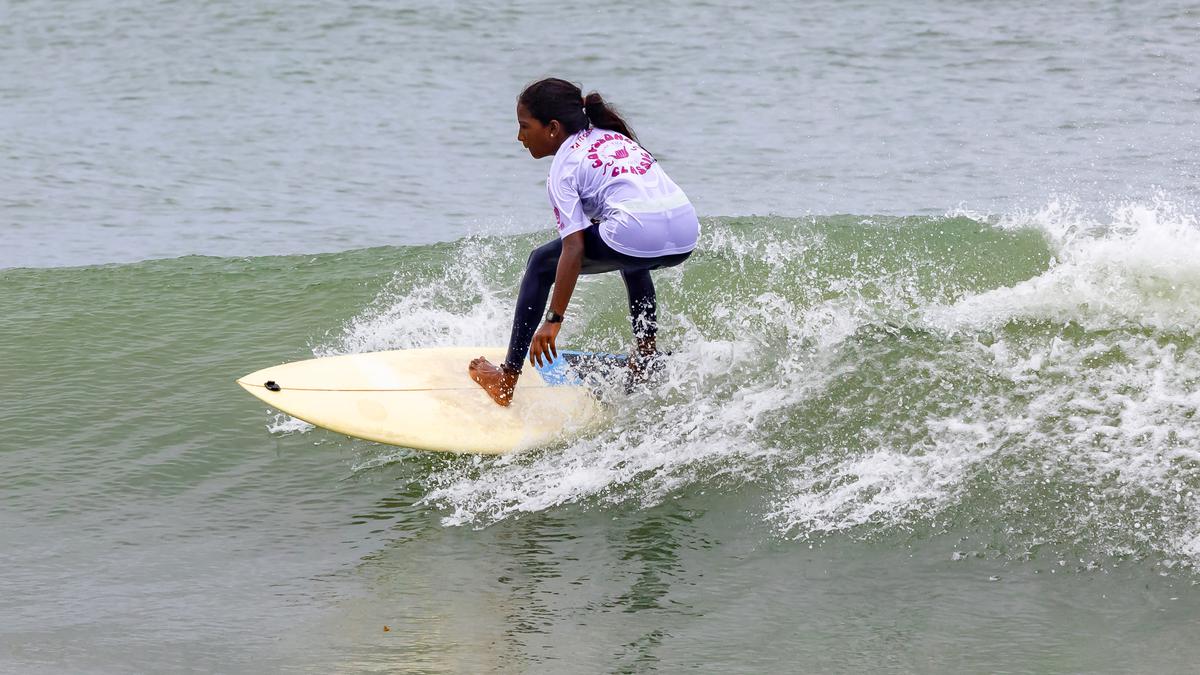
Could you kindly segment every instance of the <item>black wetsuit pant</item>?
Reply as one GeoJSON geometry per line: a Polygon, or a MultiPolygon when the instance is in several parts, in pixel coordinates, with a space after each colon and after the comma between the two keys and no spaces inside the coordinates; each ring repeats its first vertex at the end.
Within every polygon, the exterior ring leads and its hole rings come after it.
{"type": "MultiPolygon", "coordinates": [[[[643,340],[655,337],[657,327],[655,290],[650,274],[651,270],[678,265],[690,256],[691,252],[644,258],[626,255],[609,247],[600,236],[597,224],[584,229],[584,252],[580,274],[596,274],[614,271],[620,272],[628,293],[631,321],[635,338],[643,340]]],[[[532,340],[545,311],[550,291],[555,279],[562,248],[561,238],[536,248],[530,255],[518,295],[512,331],[505,363],[509,368],[520,371],[532,340]]]]}

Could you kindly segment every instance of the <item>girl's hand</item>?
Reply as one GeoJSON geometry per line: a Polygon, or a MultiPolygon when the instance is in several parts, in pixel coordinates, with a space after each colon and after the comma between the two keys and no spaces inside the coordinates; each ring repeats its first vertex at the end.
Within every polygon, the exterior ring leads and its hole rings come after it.
{"type": "Polygon", "coordinates": [[[542,366],[543,357],[547,365],[558,355],[555,341],[561,327],[561,323],[543,323],[534,335],[531,343],[529,356],[530,362],[538,367],[542,366]]]}

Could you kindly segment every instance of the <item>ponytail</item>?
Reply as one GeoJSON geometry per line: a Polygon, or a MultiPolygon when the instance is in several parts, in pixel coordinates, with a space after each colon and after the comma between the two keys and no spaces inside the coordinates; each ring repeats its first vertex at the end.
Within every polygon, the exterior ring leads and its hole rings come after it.
{"type": "Polygon", "coordinates": [[[584,100],[584,109],[589,120],[596,127],[618,132],[637,143],[638,139],[621,116],[610,106],[606,103],[598,92],[592,91],[584,100]]]}

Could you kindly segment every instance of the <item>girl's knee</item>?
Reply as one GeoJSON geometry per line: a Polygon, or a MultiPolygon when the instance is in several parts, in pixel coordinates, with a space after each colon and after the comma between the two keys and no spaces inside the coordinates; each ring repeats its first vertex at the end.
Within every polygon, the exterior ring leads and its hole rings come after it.
{"type": "Polygon", "coordinates": [[[557,268],[558,259],[561,254],[561,242],[554,241],[534,249],[528,257],[526,266],[527,270],[539,273],[544,272],[546,268],[557,268]]]}

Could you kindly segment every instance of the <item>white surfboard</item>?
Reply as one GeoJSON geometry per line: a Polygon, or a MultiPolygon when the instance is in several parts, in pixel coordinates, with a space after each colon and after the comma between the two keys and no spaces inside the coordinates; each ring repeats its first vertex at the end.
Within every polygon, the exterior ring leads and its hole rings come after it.
{"type": "Polygon", "coordinates": [[[555,442],[597,429],[611,418],[611,412],[597,398],[593,390],[597,376],[608,376],[624,368],[625,356],[560,350],[559,357],[543,368],[526,367],[509,407],[498,406],[469,376],[467,366],[478,355],[500,364],[505,354],[504,348],[461,348],[455,347],[374,352],[304,360],[263,369],[239,378],[236,383],[270,406],[317,426],[358,438],[417,449],[466,453],[503,454],[555,442]]]}

